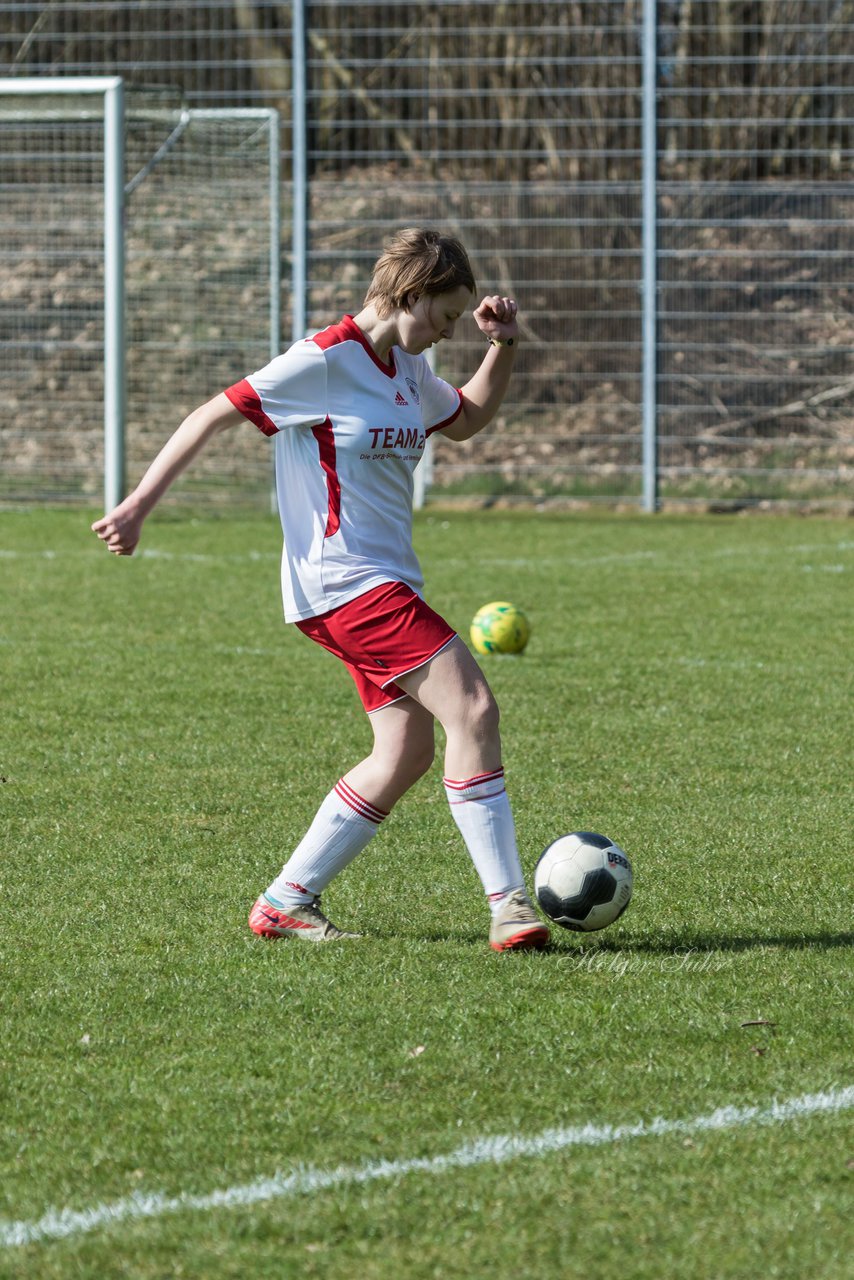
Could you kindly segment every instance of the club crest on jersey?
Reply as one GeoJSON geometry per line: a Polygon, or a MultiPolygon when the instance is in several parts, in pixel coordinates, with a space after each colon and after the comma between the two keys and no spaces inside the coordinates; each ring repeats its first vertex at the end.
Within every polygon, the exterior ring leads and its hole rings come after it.
{"type": "Polygon", "coordinates": [[[412,397],[413,402],[418,406],[420,403],[420,396],[418,386],[416,382],[410,377],[406,377],[406,383],[412,397]]]}

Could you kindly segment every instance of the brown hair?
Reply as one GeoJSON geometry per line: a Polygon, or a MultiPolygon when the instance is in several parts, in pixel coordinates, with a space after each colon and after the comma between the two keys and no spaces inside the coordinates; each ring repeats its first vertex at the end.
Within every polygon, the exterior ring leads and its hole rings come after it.
{"type": "Polygon", "coordinates": [[[395,309],[407,309],[409,296],[434,296],[462,286],[474,293],[476,284],[467,253],[458,239],[429,229],[407,228],[396,233],[386,246],[383,253],[374,266],[371,285],[366,295],[364,305],[373,304],[380,318],[387,318],[395,309]]]}

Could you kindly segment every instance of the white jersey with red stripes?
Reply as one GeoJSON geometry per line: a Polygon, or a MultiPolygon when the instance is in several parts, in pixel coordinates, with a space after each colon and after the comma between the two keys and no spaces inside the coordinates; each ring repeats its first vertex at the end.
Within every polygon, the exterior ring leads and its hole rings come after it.
{"type": "Polygon", "coordinates": [[[283,533],[282,588],[286,621],[292,622],[325,613],[385,582],[400,581],[420,593],[424,579],[412,545],[413,473],[430,434],[450,424],[461,411],[461,392],[433,374],[425,357],[393,348],[387,365],[380,361],[351,316],[295,345],[261,369],[225,391],[231,402],[266,435],[275,436],[277,492],[283,533]]]}

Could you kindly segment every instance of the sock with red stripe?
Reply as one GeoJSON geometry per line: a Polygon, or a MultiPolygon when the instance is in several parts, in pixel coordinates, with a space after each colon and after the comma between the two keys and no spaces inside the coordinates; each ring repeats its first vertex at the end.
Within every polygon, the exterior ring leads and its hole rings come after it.
{"type": "Polygon", "coordinates": [[[323,801],[308,831],[265,894],[273,905],[284,907],[305,905],[313,900],[366,846],[387,814],[362,798],[342,779],[323,801]]]}
{"type": "Polygon", "coordinates": [[[467,847],[493,912],[499,907],[507,894],[516,889],[524,888],[524,879],[517,849],[514,820],[505,787],[503,768],[465,780],[443,779],[452,815],[467,847]]]}

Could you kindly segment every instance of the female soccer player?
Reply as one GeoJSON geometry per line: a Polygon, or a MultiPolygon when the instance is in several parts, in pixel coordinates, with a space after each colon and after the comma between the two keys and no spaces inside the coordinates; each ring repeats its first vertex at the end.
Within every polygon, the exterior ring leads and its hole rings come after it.
{"type": "Polygon", "coordinates": [[[188,415],[127,498],[91,527],[112,553],[130,556],[138,544],[143,522],[165,491],[212,437],[247,421],[275,440],[277,488],[283,534],[282,581],[285,619],[342,660],[353,677],[373,731],[373,751],[343,776],[322,803],[307,833],[250,912],[249,927],[262,936],[328,941],[359,936],[336,928],[321,911],[320,894],[368,843],[399,798],[430,768],[434,757],[434,721],[445,730],[444,784],[450,808],[484,888],[491,910],[490,945],[498,951],[544,947],[550,934],[526,895],[501,760],[498,707],[479,666],[462,639],[419,595],[424,581],[412,544],[413,471],[432,432],[460,442],[474,436],[492,420],[507,390],[518,344],[517,303],[509,297],[487,296],[472,313],[488,344],[481,366],[460,390],[434,375],[423,352],[453,335],[457,322],[471,302],[476,284],[466,252],[458,240],[431,230],[407,229],[396,234],[378,261],[361,311],[304,340],[188,415]]]}

